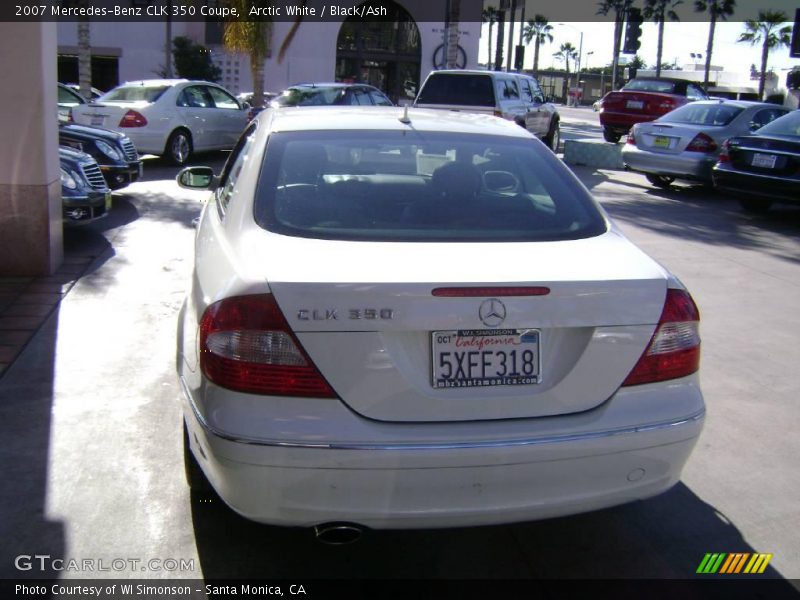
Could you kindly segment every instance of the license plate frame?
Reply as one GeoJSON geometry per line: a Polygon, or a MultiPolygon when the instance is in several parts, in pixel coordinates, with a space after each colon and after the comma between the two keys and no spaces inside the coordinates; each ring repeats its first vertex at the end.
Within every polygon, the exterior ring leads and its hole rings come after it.
{"type": "Polygon", "coordinates": [[[540,329],[529,328],[525,329],[490,329],[433,331],[430,335],[431,351],[431,384],[434,389],[453,389],[522,386],[540,385],[542,381],[542,354],[541,333],[540,329]]]}
{"type": "Polygon", "coordinates": [[[639,100],[627,100],[626,103],[626,108],[630,109],[634,109],[641,110],[644,108],[644,102],[639,100]]]}
{"type": "Polygon", "coordinates": [[[772,154],[754,153],[751,160],[751,166],[759,168],[763,168],[774,169],[777,161],[777,156],[772,154]]]}
{"type": "Polygon", "coordinates": [[[103,126],[105,119],[105,117],[100,115],[92,115],[91,118],[91,125],[94,126],[103,126]]]}

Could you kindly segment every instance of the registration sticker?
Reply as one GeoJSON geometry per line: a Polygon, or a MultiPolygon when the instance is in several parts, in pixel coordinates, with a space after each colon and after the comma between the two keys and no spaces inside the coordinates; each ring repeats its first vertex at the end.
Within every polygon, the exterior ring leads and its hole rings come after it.
{"type": "Polygon", "coordinates": [[[460,330],[432,332],[432,387],[437,388],[457,388],[541,384],[541,372],[540,331],[535,329],[497,329],[493,330],[460,330]]]}
{"type": "Polygon", "coordinates": [[[777,157],[776,155],[763,154],[759,153],[755,153],[752,158],[751,164],[755,167],[766,168],[775,168],[777,157]]]}

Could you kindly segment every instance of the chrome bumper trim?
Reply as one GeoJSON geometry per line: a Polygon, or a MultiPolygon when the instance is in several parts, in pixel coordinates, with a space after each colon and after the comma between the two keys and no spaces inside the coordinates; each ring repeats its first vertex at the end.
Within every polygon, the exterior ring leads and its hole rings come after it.
{"type": "Polygon", "coordinates": [[[335,442],[321,443],[244,438],[217,429],[209,425],[197,408],[184,378],[180,377],[181,388],[197,420],[206,432],[224,440],[243,444],[287,448],[325,449],[330,450],[376,450],[381,451],[478,449],[528,446],[570,442],[576,442],[676,428],[702,420],[705,415],[705,408],[687,417],[677,420],[623,428],[574,434],[566,434],[527,439],[478,441],[470,442],[414,443],[402,444],[385,444],[346,442],[335,442]]]}

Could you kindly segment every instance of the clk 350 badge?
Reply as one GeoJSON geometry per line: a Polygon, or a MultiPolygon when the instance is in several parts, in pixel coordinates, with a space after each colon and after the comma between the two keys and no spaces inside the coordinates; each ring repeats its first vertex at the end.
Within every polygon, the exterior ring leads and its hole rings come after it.
{"type": "MultiPolygon", "coordinates": [[[[361,309],[347,309],[347,318],[354,320],[391,320],[394,316],[394,309],[384,308],[380,309],[372,308],[365,308],[361,309]]],[[[336,309],[299,309],[297,315],[297,320],[311,321],[339,320],[339,311],[336,309]]]]}

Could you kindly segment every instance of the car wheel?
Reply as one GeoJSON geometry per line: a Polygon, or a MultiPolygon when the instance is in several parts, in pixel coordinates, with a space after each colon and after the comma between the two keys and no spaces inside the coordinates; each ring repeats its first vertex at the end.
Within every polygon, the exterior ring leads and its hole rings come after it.
{"type": "Polygon", "coordinates": [[[165,149],[165,155],[174,165],[182,166],[186,164],[192,152],[192,145],[191,136],[188,131],[179,129],[173,132],[168,139],[165,149]]]}
{"type": "Polygon", "coordinates": [[[765,213],[770,209],[772,202],[765,200],[741,199],[740,204],[745,211],[756,214],[761,214],[765,213]]]}
{"type": "Polygon", "coordinates": [[[560,124],[556,122],[553,128],[544,141],[547,145],[554,153],[558,153],[559,148],[560,144],[560,124]]]}
{"type": "Polygon", "coordinates": [[[604,129],[603,134],[605,141],[613,143],[618,143],[621,138],[621,134],[615,132],[608,129],[604,129]]]}
{"type": "Polygon", "coordinates": [[[202,470],[190,448],[189,435],[188,428],[184,420],[183,427],[183,446],[185,475],[187,484],[191,491],[197,494],[201,497],[206,497],[212,495],[213,489],[202,470]]]}
{"type": "Polygon", "coordinates": [[[649,182],[655,186],[660,188],[665,189],[669,188],[675,178],[667,176],[650,174],[646,174],[646,177],[649,182]]]}

